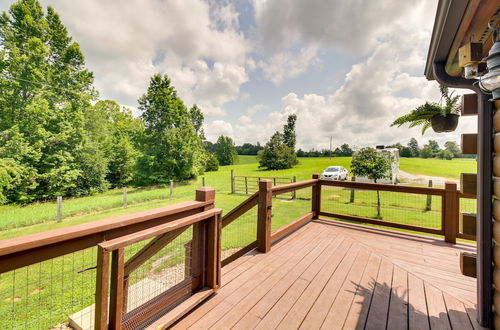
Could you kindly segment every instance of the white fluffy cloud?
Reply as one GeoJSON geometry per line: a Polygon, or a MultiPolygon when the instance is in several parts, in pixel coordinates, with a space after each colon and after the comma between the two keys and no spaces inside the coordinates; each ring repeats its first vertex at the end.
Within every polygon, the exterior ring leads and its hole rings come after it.
{"type": "Polygon", "coordinates": [[[149,0],[109,1],[91,0],[81,1],[47,0],[42,3],[51,5],[60,13],[64,23],[81,46],[87,58],[88,66],[95,72],[96,86],[104,97],[115,99],[124,105],[135,106],[138,96],[145,92],[150,76],[155,73],[168,73],[181,96],[189,105],[196,102],[208,115],[219,115],[223,113],[224,104],[237,98],[241,85],[248,80],[245,66],[249,43],[238,29],[237,14],[233,5],[199,0],[149,0]]]}

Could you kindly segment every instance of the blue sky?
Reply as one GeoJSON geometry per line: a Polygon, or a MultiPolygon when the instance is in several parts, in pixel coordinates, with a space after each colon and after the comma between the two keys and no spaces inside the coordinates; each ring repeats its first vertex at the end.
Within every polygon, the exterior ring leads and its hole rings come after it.
{"type": "MultiPolygon", "coordinates": [[[[474,132],[476,124],[473,118],[462,118],[457,132],[437,135],[430,131],[422,138],[418,128],[389,128],[393,119],[427,100],[440,101],[436,83],[425,81],[423,73],[435,12],[437,0],[402,1],[398,0],[246,0],[224,1],[182,0],[88,0],[83,1],[41,0],[42,5],[53,5],[74,38],[82,46],[89,68],[95,73],[95,84],[102,98],[112,99],[138,112],[136,100],[146,90],[150,75],[158,72],[168,74],[187,106],[197,103],[205,113],[205,128],[208,138],[213,141],[221,134],[230,135],[239,144],[246,142],[265,142],[272,133],[281,128],[290,112],[298,115],[298,146],[302,148],[328,148],[331,135],[335,146],[345,142],[358,147],[399,142],[407,143],[413,135],[423,144],[430,138],[442,143],[448,140],[458,140],[460,132],[474,132]]],[[[6,10],[12,1],[1,1],[0,9],[6,10]]]]}

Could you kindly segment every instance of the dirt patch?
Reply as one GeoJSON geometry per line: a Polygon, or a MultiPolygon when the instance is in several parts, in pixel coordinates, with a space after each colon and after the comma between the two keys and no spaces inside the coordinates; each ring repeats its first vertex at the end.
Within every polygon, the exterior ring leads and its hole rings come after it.
{"type": "Polygon", "coordinates": [[[53,330],[73,330],[73,328],[68,325],[70,324],[66,323],[62,323],[57,325],[50,329],[53,330]]]}
{"type": "Polygon", "coordinates": [[[38,288],[34,290],[29,294],[31,295],[35,295],[40,293],[45,290],[42,288],[38,288]]]}
{"type": "Polygon", "coordinates": [[[330,194],[330,198],[340,198],[341,196],[336,194],[332,194],[331,196],[330,194]]]}
{"type": "Polygon", "coordinates": [[[13,297],[15,298],[6,298],[4,301],[9,303],[14,302],[18,302],[22,300],[22,299],[18,297],[13,297]]]}

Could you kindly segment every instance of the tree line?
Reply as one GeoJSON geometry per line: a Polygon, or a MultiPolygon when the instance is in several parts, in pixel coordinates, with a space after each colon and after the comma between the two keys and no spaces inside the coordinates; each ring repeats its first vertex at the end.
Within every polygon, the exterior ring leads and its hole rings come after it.
{"type": "Polygon", "coordinates": [[[0,175],[0,204],[13,202],[23,203],[61,196],[80,196],[128,185],[147,185],[167,183],[171,180],[185,180],[196,176],[207,170],[217,169],[218,163],[216,156],[207,151],[203,128],[203,112],[195,105],[188,108],[179,96],[167,75],[155,74],[150,80],[149,87],[138,100],[141,115],[137,118],[132,115],[132,111],[111,100],[99,100],[98,93],[93,86],[94,76],[85,66],[85,58],[77,42],[72,39],[55,10],[51,6],[44,10],[38,0],[19,0],[0,16],[0,175]]]}

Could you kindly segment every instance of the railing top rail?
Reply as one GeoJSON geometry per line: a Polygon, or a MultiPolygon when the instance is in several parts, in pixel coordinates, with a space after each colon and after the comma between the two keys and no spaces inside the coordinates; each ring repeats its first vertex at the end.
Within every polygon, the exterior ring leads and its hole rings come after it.
{"type": "Polygon", "coordinates": [[[371,183],[351,181],[340,181],[320,180],[321,185],[330,186],[334,186],[359,189],[370,190],[388,191],[395,192],[408,193],[419,194],[432,195],[443,196],[446,190],[442,188],[420,187],[397,185],[387,184],[371,183]]]}
{"type": "Polygon", "coordinates": [[[0,256],[11,254],[37,248],[78,238],[106,232],[114,229],[121,228],[169,216],[203,207],[207,205],[213,204],[213,200],[204,202],[198,201],[188,201],[172,205],[163,207],[131,214],[124,215],[98,221],[42,232],[4,240],[0,240],[0,256]]]}
{"type": "Polygon", "coordinates": [[[222,221],[222,227],[226,226],[256,205],[257,205],[259,192],[257,191],[237,206],[230,211],[225,215],[223,216],[222,221]]]}
{"type": "Polygon", "coordinates": [[[99,243],[100,247],[107,251],[112,251],[159,235],[176,230],[218,215],[220,216],[223,210],[219,208],[214,208],[209,210],[176,220],[137,232],[99,243]]]}
{"type": "Polygon", "coordinates": [[[300,189],[305,188],[306,188],[315,184],[320,181],[317,179],[308,179],[310,180],[306,180],[292,183],[274,186],[271,189],[274,195],[281,194],[300,189]]]}
{"type": "Polygon", "coordinates": [[[254,176],[238,175],[234,175],[234,178],[247,178],[264,179],[284,179],[291,180],[294,178],[290,177],[276,177],[258,176],[254,176]]]}

